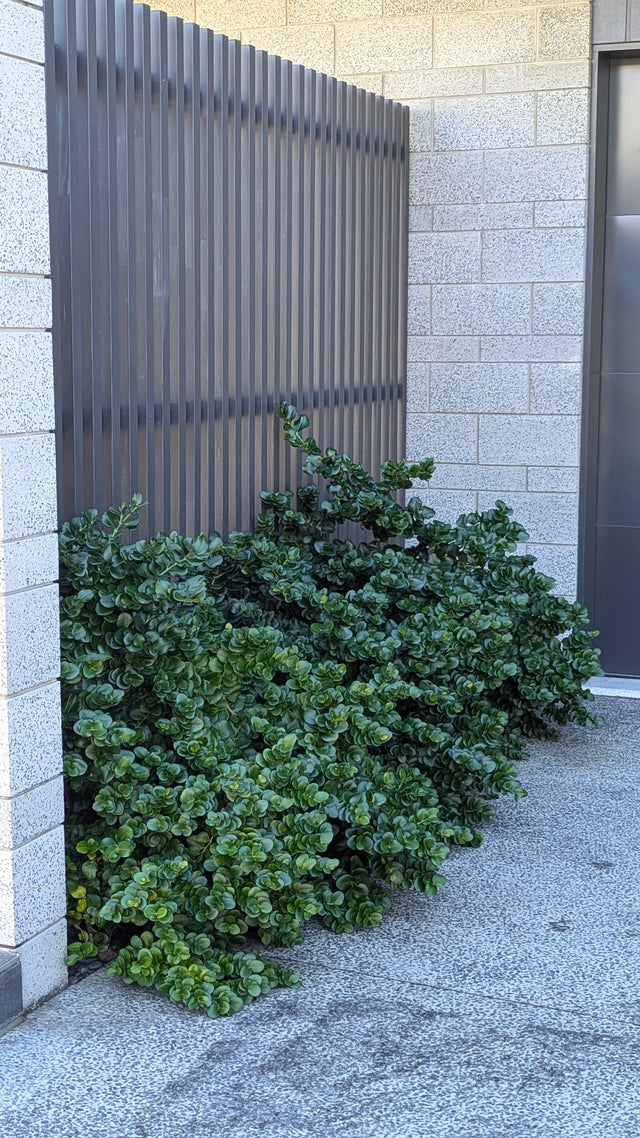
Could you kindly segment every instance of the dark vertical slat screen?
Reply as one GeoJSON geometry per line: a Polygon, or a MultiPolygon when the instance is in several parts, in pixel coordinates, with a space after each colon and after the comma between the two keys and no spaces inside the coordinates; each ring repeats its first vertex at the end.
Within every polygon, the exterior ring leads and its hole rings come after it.
{"type": "Polygon", "coordinates": [[[46,0],[47,72],[60,516],[64,520],[93,505],[103,509],[140,491],[148,502],[142,532],[174,528],[186,533],[243,528],[253,524],[262,487],[283,489],[300,483],[300,469],[282,443],[273,409],[284,399],[308,411],[319,442],[347,450],[377,473],[381,460],[402,454],[405,362],[408,111],[397,104],[127,0],[46,0]]]}

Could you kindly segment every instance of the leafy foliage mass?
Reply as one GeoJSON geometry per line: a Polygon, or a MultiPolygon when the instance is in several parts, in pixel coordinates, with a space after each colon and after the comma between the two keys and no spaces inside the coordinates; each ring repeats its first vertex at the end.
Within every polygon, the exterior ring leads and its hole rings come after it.
{"type": "Polygon", "coordinates": [[[524,533],[504,504],[446,526],[415,497],[400,506],[395,493],[431,476],[433,463],[385,463],[377,484],[357,463],[302,436],[308,420],[287,407],[280,409],[288,442],[306,453],[305,472],[328,486],[322,504],[314,481],[299,491],[296,510],[290,493],[265,493],[256,532],[190,539],[173,533],[124,545],[122,535],[135,527],[140,500],[100,516],[93,510],[65,525],[61,538],[65,760],[69,798],[68,855],[72,962],[100,953],[123,980],[154,986],[174,1000],[215,1015],[230,1013],[276,984],[297,982],[290,972],[242,947],[247,936],[268,945],[296,944],[304,922],[317,915],[336,933],[378,924],[389,901],[389,887],[434,893],[445,881],[440,870],[453,845],[477,845],[496,796],[524,794],[512,762],[522,755],[524,735],[544,731],[548,723],[589,722],[581,681],[599,670],[584,609],[550,593],[553,582],[535,570],[534,558],[513,553],[524,533]],[[357,545],[335,536],[338,524],[356,521],[372,538],[357,545]]]}

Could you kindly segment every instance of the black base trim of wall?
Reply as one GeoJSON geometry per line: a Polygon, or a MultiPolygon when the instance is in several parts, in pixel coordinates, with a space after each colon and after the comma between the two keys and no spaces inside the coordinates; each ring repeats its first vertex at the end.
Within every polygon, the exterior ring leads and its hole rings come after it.
{"type": "Polygon", "coordinates": [[[18,1020],[23,1013],[22,999],[21,965],[19,957],[16,953],[0,950],[0,1033],[18,1020]]]}

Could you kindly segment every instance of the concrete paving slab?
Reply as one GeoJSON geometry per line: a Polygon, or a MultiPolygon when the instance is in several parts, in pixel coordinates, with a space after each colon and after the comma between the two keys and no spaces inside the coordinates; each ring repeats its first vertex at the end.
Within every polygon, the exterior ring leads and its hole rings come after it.
{"type": "Polygon", "coordinates": [[[0,1135],[4,1138],[515,1138],[636,1138],[640,1132],[640,961],[639,826],[640,704],[602,697],[596,707],[609,720],[601,731],[566,729],[559,740],[535,745],[520,772],[531,797],[517,804],[502,802],[480,850],[458,851],[449,866],[449,884],[436,899],[400,893],[382,927],[339,938],[315,924],[300,948],[277,952],[296,963],[304,983],[299,991],[277,990],[230,1019],[213,1021],[184,1011],[151,992],[129,988],[99,971],[43,1006],[0,1040],[0,1135]]]}
{"type": "Polygon", "coordinates": [[[396,895],[392,911],[381,925],[346,938],[336,936],[314,921],[309,928],[302,946],[277,952],[302,975],[310,962],[351,971],[378,971],[384,975],[485,996],[504,996],[596,1015],[620,1014],[640,1025],[640,825],[640,708],[624,701],[601,699],[596,710],[608,718],[605,727],[583,731],[568,727],[557,740],[534,744],[519,771],[529,797],[518,802],[500,802],[480,850],[457,850],[444,866],[449,883],[434,900],[414,893],[396,895]]]}
{"type": "Polygon", "coordinates": [[[613,1020],[598,1021],[506,1000],[482,1000],[367,975],[350,975],[312,967],[301,991],[282,990],[228,1020],[214,1022],[185,1012],[153,994],[131,989],[98,973],[61,995],[1,1041],[0,1062],[12,1085],[0,1108],[0,1130],[6,1138],[382,1138],[636,1138],[640,1128],[637,1074],[640,1063],[640,1028],[613,1020]]]}
{"type": "Polygon", "coordinates": [[[391,913],[386,924],[366,936],[362,934],[343,940],[316,927],[302,946],[278,956],[304,977],[312,964],[380,976],[488,998],[507,998],[588,1015],[622,1017],[625,1021],[640,1026],[640,919],[636,919],[635,934],[623,939],[617,932],[574,930],[569,916],[560,913],[554,928],[511,930],[480,928],[449,931],[446,925],[433,926],[425,912],[417,909],[414,923],[395,924],[391,913]]]}

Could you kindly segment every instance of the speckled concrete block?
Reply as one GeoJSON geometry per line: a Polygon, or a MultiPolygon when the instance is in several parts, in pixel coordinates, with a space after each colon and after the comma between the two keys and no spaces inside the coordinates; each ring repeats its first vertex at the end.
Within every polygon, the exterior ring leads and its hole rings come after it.
{"type": "Polygon", "coordinates": [[[531,227],[533,220],[533,203],[482,203],[475,205],[433,205],[433,230],[472,230],[526,228],[531,227]]]}
{"type": "Polygon", "coordinates": [[[417,489],[414,494],[426,505],[435,511],[435,517],[439,520],[452,524],[456,522],[460,515],[475,512],[477,504],[477,494],[471,490],[430,489],[417,489]]]}
{"type": "Polygon", "coordinates": [[[579,467],[544,467],[530,466],[527,471],[527,489],[536,492],[577,492],[579,488],[579,467]]]}
{"type": "Polygon", "coordinates": [[[432,309],[432,329],[435,334],[482,334],[501,333],[505,335],[529,332],[530,327],[531,289],[529,285],[478,284],[469,286],[437,285],[433,286],[432,309]]]}
{"type": "Polygon", "coordinates": [[[473,337],[437,336],[427,337],[409,336],[408,341],[408,362],[449,361],[471,362],[479,359],[479,340],[473,337]]]}
{"type": "Polygon", "coordinates": [[[534,142],[535,99],[533,94],[486,96],[474,98],[436,100],[434,106],[433,143],[435,150],[467,150],[508,147],[531,146],[534,142]]]}
{"type": "Polygon", "coordinates": [[[62,824],[64,818],[63,777],[59,776],[13,798],[0,798],[0,849],[10,850],[62,824]]]}
{"type": "Polygon", "coordinates": [[[331,22],[381,19],[383,15],[383,0],[288,0],[287,7],[287,22],[293,24],[298,23],[307,24],[319,22],[331,22]]]}
{"type": "MultiPolygon", "coordinates": [[[[196,19],[195,14],[196,7],[195,0],[170,0],[170,15],[181,18],[187,22],[192,22],[196,19]]],[[[169,6],[168,0],[150,0],[149,5],[152,10],[166,11],[169,6]]]]}
{"type": "Polygon", "coordinates": [[[44,63],[44,23],[42,11],[34,7],[25,5],[14,0],[0,0],[0,52],[38,62],[44,63]]]}
{"type": "Polygon", "coordinates": [[[433,207],[429,205],[425,206],[409,206],[409,232],[426,232],[431,231],[433,227],[432,222],[433,207]]]}
{"type": "Polygon", "coordinates": [[[47,585],[7,595],[0,611],[0,695],[10,695],[57,678],[60,673],[59,591],[56,585],[47,585]]]}
{"type": "MultiPolygon", "coordinates": [[[[527,529],[531,541],[538,543],[565,544],[573,544],[577,542],[578,532],[578,494],[513,492],[509,496],[509,505],[513,508],[515,518],[527,529]]],[[[489,492],[479,492],[479,508],[482,510],[492,508],[496,495],[489,492]]]]}
{"type": "Polygon", "coordinates": [[[483,89],[483,70],[479,67],[475,69],[467,68],[453,68],[412,71],[387,72],[385,76],[385,97],[403,101],[414,99],[460,95],[480,94],[483,89]]]}
{"type": "Polygon", "coordinates": [[[551,414],[579,414],[581,406],[582,370],[579,363],[552,364],[534,363],[531,367],[530,400],[530,412],[544,415],[551,414]]]}
{"type": "Polygon", "coordinates": [[[58,539],[55,532],[7,542],[0,542],[0,593],[11,592],[57,581],[59,569],[58,556],[58,539]]]}
{"type": "Polygon", "coordinates": [[[525,413],[528,409],[529,370],[527,364],[505,364],[483,363],[468,364],[446,363],[433,363],[431,367],[430,412],[499,412],[525,413]]]}
{"type": "Polygon", "coordinates": [[[578,416],[550,416],[493,414],[480,416],[479,429],[479,459],[481,463],[525,464],[548,466],[576,466],[579,459],[580,422],[578,416]]]}
{"type": "Polygon", "coordinates": [[[11,851],[0,850],[0,944],[16,946],[37,935],[41,930],[59,920],[66,912],[64,872],[64,828],[60,826],[11,851]]]}
{"type": "MultiPolygon", "coordinates": [[[[583,281],[584,275],[585,234],[581,229],[553,230],[529,230],[491,231],[483,234],[482,249],[482,280],[499,282],[550,281],[583,281]]],[[[545,332],[549,331],[574,332],[573,328],[534,328],[534,331],[545,332]]]]}
{"type": "Polygon", "coordinates": [[[411,204],[479,203],[482,199],[483,165],[483,155],[477,152],[459,152],[450,154],[418,154],[412,157],[409,172],[409,186],[410,200],[411,204]]]}
{"type": "Polygon", "coordinates": [[[337,74],[337,78],[355,86],[383,97],[384,79],[382,74],[373,74],[337,74]]]}
{"type": "Polygon", "coordinates": [[[577,546],[545,545],[527,543],[527,551],[537,558],[537,567],[539,571],[555,579],[556,583],[555,591],[565,595],[570,594],[575,594],[577,577],[577,546]]]}
{"type": "Polygon", "coordinates": [[[422,16],[428,12],[482,9],[484,5],[484,0],[384,0],[384,9],[386,17],[413,16],[422,16]]]}
{"type": "Polygon", "coordinates": [[[412,461],[430,457],[435,458],[436,462],[477,462],[477,416],[467,414],[408,414],[407,419],[407,457],[412,461]]]}
{"type": "Polygon", "coordinates": [[[14,274],[0,274],[0,329],[50,329],[52,322],[51,280],[43,276],[26,276],[14,274]]]}
{"type": "Polygon", "coordinates": [[[53,682],[6,698],[0,696],[0,795],[7,797],[19,794],[59,774],[62,769],[61,712],[59,683],[53,682]]]}
{"type": "Polygon", "coordinates": [[[434,67],[455,67],[526,61],[535,59],[536,49],[535,13],[531,11],[510,11],[506,12],[475,12],[455,14],[437,14],[434,19],[434,67]]]}
{"type": "Polygon", "coordinates": [[[526,468],[515,466],[491,466],[475,464],[438,463],[433,476],[428,485],[434,488],[466,489],[479,490],[500,488],[501,492],[526,489],[526,468]]]}
{"type": "Polygon", "coordinates": [[[242,0],[241,5],[235,0],[196,0],[196,19],[202,25],[216,30],[229,27],[270,27],[287,24],[286,0],[242,0]]]}
{"type": "Polygon", "coordinates": [[[46,122],[44,71],[42,65],[0,55],[0,162],[42,169],[47,167],[46,122]]]}
{"type": "Polygon", "coordinates": [[[568,147],[560,147],[489,151],[485,155],[485,199],[492,202],[509,201],[566,200],[574,198],[584,199],[586,195],[586,147],[568,147]]]}
{"type": "Polygon", "coordinates": [[[409,335],[415,335],[428,336],[431,331],[430,323],[431,303],[431,285],[408,285],[408,300],[407,327],[409,335]]]}
{"type": "Polygon", "coordinates": [[[558,336],[485,336],[480,341],[480,359],[497,361],[568,362],[581,360],[583,344],[581,337],[558,336]]]}
{"type": "Polygon", "coordinates": [[[419,412],[427,412],[429,408],[429,364],[415,363],[408,363],[407,368],[406,405],[408,411],[419,412]]]}
{"type": "Polygon", "coordinates": [[[22,967],[22,999],[25,1010],[30,1008],[46,997],[64,989],[67,984],[67,970],[64,962],[67,952],[67,923],[63,918],[20,945],[18,949],[22,967]]]}
{"type": "Polygon", "coordinates": [[[586,225],[586,201],[578,199],[574,201],[548,201],[536,202],[534,208],[534,226],[539,227],[578,227],[586,225]]]}
{"type": "Polygon", "coordinates": [[[294,25],[286,27],[250,27],[242,29],[242,42],[251,44],[260,49],[306,67],[313,68],[330,74],[334,74],[334,38],[333,25],[327,24],[317,25],[294,25]]]}
{"type": "Polygon", "coordinates": [[[0,499],[0,539],[7,540],[57,530],[56,474],[55,469],[55,440],[52,434],[0,437],[0,484],[2,488],[0,499]]]}
{"type": "Polygon", "coordinates": [[[335,28],[335,57],[337,70],[351,72],[410,70],[428,67],[431,63],[432,53],[432,20],[384,20],[362,23],[351,23],[337,24],[335,28]]]}
{"type": "Polygon", "coordinates": [[[474,233],[433,233],[429,234],[409,234],[409,245],[408,279],[410,283],[463,282],[478,281],[480,276],[480,236],[474,233]]]}
{"type": "Polygon", "coordinates": [[[533,291],[533,306],[532,329],[534,333],[581,335],[583,330],[584,316],[584,286],[582,282],[574,284],[567,283],[557,284],[535,284],[533,291]]]}
{"type": "Polygon", "coordinates": [[[590,86],[590,66],[587,60],[579,63],[571,62],[528,63],[502,66],[490,66],[486,68],[486,92],[537,91],[590,86]]]}
{"type": "MultiPolygon", "coordinates": [[[[8,272],[48,273],[50,264],[49,237],[48,191],[46,173],[14,167],[0,167],[0,232],[3,238],[0,247],[0,270],[8,272]]],[[[16,7],[15,0],[6,0],[10,6],[16,7]]]]}
{"type": "Polygon", "coordinates": [[[55,424],[52,350],[52,339],[49,333],[37,331],[0,331],[0,434],[54,430],[55,424]]]}
{"type": "Polygon", "coordinates": [[[412,153],[432,150],[432,118],[430,101],[419,101],[412,103],[408,103],[410,110],[409,141],[410,149],[412,153]]]}
{"type": "Polygon", "coordinates": [[[537,99],[536,142],[543,145],[588,143],[590,92],[586,89],[539,92],[537,99]]]}
{"type": "Polygon", "coordinates": [[[588,59],[590,55],[590,39],[591,7],[589,3],[572,6],[559,6],[540,9],[538,13],[538,49],[540,59],[554,60],[579,58],[588,59]]]}
{"type": "MultiPolygon", "coordinates": [[[[0,0],[0,339],[0,943],[16,945],[62,917],[65,911],[63,817],[59,691],[38,686],[58,676],[60,655],[57,585],[41,585],[57,577],[57,540],[54,532],[57,522],[52,365],[51,300],[48,205],[43,13],[37,5],[0,0]]],[[[49,963],[35,955],[22,980],[43,995],[50,991],[51,968],[61,969],[64,950],[58,933],[58,945],[49,963]]]]}

